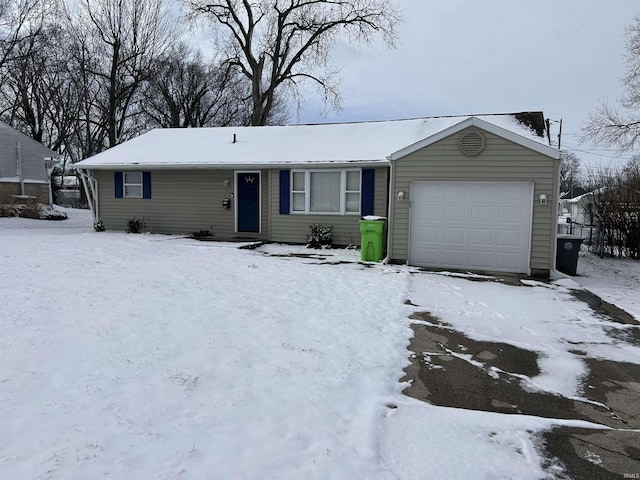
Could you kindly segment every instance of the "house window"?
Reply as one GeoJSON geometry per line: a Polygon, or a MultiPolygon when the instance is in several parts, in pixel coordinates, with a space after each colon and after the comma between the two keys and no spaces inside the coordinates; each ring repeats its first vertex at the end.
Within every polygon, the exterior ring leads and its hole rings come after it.
{"type": "Polygon", "coordinates": [[[143,198],[143,177],[142,172],[123,172],[123,177],[124,197],[135,198],[143,198]]]}
{"type": "Polygon", "coordinates": [[[292,171],[292,189],[291,193],[292,195],[292,211],[297,212],[305,212],[306,208],[306,190],[305,186],[306,180],[306,175],[304,171],[292,171]]]}
{"type": "Polygon", "coordinates": [[[138,198],[151,199],[151,172],[147,171],[143,172],[132,172],[114,171],[114,190],[115,198],[138,198]]]}
{"type": "Polygon", "coordinates": [[[292,170],[291,175],[291,197],[292,213],[316,214],[360,214],[361,169],[311,170],[306,170],[292,170]]]}

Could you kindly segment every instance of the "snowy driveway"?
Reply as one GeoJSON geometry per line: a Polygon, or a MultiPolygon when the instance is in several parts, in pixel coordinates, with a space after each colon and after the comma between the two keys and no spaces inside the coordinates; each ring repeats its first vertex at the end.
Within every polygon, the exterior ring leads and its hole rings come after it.
{"type": "Polygon", "coordinates": [[[401,266],[364,266],[356,263],[358,251],[335,252],[326,259],[269,256],[292,249],[274,246],[257,250],[239,250],[236,245],[198,242],[167,236],[95,233],[85,212],[70,212],[70,220],[58,223],[0,218],[0,257],[3,272],[0,291],[0,469],[7,478],[263,478],[352,479],[431,478],[540,478],[546,474],[531,434],[558,424],[581,426],[587,423],[430,406],[401,394],[411,332],[409,316],[425,307],[472,338],[499,340],[541,353],[540,375],[530,379],[532,388],[579,396],[585,363],[571,351],[574,339],[586,344],[591,355],[640,364],[640,347],[607,335],[607,329],[636,328],[605,324],[587,307],[573,298],[567,286],[538,284],[523,288],[423,273],[401,266]]]}

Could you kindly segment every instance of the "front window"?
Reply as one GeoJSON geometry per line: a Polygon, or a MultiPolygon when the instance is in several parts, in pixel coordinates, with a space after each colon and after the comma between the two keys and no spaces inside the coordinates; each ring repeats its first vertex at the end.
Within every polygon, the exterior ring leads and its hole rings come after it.
{"type": "Polygon", "coordinates": [[[292,187],[291,192],[293,213],[342,214],[360,214],[361,169],[337,169],[335,170],[292,170],[292,187]]]}
{"type": "Polygon", "coordinates": [[[139,198],[143,198],[143,177],[142,172],[123,172],[124,197],[139,198]]]}

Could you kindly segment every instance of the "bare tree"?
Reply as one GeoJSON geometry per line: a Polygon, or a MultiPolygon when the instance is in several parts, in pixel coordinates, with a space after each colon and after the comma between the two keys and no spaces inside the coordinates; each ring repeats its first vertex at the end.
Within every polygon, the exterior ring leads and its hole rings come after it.
{"type": "Polygon", "coordinates": [[[5,64],[2,86],[0,90],[0,106],[3,120],[55,151],[59,151],[64,144],[65,138],[74,127],[73,113],[76,94],[72,94],[74,83],[66,61],[68,57],[66,35],[59,25],[50,25],[42,28],[38,34],[24,38],[15,47],[15,53],[5,64]]]}
{"type": "Polygon", "coordinates": [[[248,122],[248,90],[246,81],[227,65],[218,65],[204,62],[200,51],[192,52],[186,44],[180,43],[172,48],[169,52],[155,63],[152,75],[144,89],[144,98],[142,107],[150,124],[162,127],[195,127],[237,125],[248,122]]]}
{"type": "Polygon", "coordinates": [[[140,89],[151,73],[153,63],[166,50],[172,35],[170,20],[163,0],[80,0],[76,8],[68,10],[68,17],[74,37],[73,51],[79,68],[78,77],[86,95],[83,112],[86,116],[85,134],[82,138],[92,144],[86,153],[96,153],[96,149],[112,147],[138,134],[144,128],[136,121],[141,112],[139,108],[140,89]],[[95,142],[106,142],[101,145],[95,142]]]}
{"type": "Polygon", "coordinates": [[[0,67],[4,66],[6,62],[13,58],[17,45],[30,37],[36,36],[42,27],[46,16],[54,3],[54,0],[0,0],[0,67]]]}
{"type": "MultiPolygon", "coordinates": [[[[560,192],[571,192],[573,188],[580,185],[580,159],[575,153],[569,152],[562,157],[560,165],[560,192]]],[[[570,198],[574,197],[572,194],[570,198]]]]}
{"type": "Polygon", "coordinates": [[[616,147],[623,151],[629,151],[640,144],[640,14],[634,18],[634,23],[626,29],[625,56],[626,74],[623,80],[625,92],[620,102],[622,108],[616,108],[604,102],[590,115],[588,121],[583,127],[583,140],[616,147]]]}
{"type": "Polygon", "coordinates": [[[630,160],[622,169],[615,171],[604,169],[590,173],[589,181],[591,192],[589,198],[588,212],[591,218],[591,223],[597,225],[597,232],[595,240],[591,246],[591,250],[601,256],[614,256],[625,257],[640,260],[640,162],[637,157],[630,160]]]}
{"type": "Polygon", "coordinates": [[[185,0],[194,18],[205,18],[217,25],[222,36],[223,49],[228,55],[228,62],[250,81],[251,89],[251,125],[266,125],[279,96],[297,95],[302,82],[310,82],[318,86],[325,100],[338,107],[340,101],[336,76],[337,71],[330,65],[329,53],[338,38],[343,37],[354,43],[369,43],[377,32],[381,34],[389,46],[393,46],[396,35],[395,28],[399,20],[399,13],[389,0],[185,0]]]}

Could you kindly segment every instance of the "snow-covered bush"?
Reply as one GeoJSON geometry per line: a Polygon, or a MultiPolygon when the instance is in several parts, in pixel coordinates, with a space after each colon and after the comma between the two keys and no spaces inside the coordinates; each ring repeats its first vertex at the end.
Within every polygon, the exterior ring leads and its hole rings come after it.
{"type": "Polygon", "coordinates": [[[0,204],[0,217],[14,217],[18,216],[18,210],[15,206],[15,205],[4,204],[0,204]]]}
{"type": "Polygon", "coordinates": [[[310,225],[311,234],[308,238],[307,247],[316,249],[325,248],[330,248],[331,244],[332,236],[332,226],[324,226],[317,224],[310,225]]]}
{"type": "Polygon", "coordinates": [[[38,218],[45,220],[65,220],[68,218],[67,213],[58,207],[54,205],[38,204],[38,218]]]}

